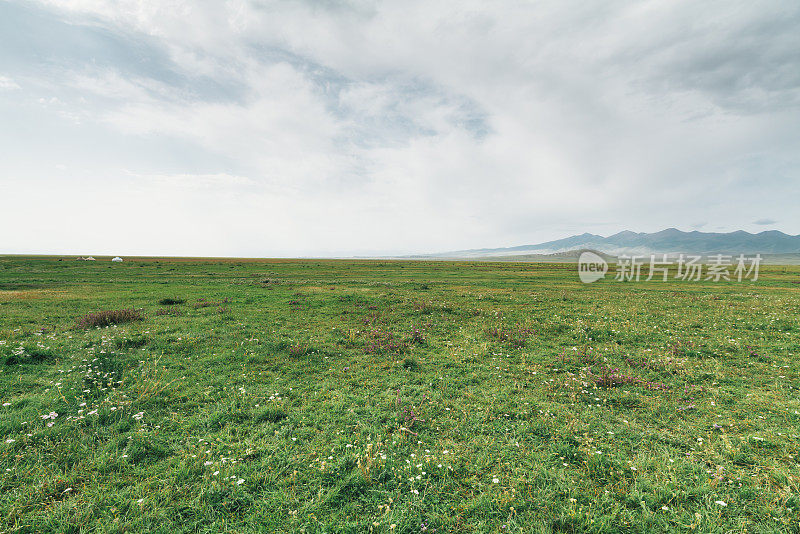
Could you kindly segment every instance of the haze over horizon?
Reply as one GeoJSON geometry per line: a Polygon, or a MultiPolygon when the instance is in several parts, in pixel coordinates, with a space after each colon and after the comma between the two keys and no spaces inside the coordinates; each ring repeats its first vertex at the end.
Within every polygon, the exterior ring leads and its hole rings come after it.
{"type": "Polygon", "coordinates": [[[607,236],[623,230],[655,232],[671,227],[709,232],[778,230],[800,235],[800,22],[800,4],[763,1],[706,3],[654,1],[633,4],[414,2],[400,3],[232,2],[218,3],[73,0],[25,2],[0,0],[0,194],[0,253],[24,253],[257,257],[397,255],[540,243],[586,232],[607,236]]]}

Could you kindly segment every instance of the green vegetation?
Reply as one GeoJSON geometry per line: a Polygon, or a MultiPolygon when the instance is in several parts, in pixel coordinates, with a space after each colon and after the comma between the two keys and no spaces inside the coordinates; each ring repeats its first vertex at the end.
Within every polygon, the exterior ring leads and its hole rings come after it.
{"type": "Polygon", "coordinates": [[[0,261],[0,527],[3,532],[545,532],[796,532],[800,530],[800,366],[800,267],[765,267],[758,282],[579,282],[573,265],[359,261],[164,261],[128,259],[123,263],[4,257],[0,261]],[[106,327],[88,327],[79,321],[93,313],[123,310],[104,317],[142,317],[106,327]]]}

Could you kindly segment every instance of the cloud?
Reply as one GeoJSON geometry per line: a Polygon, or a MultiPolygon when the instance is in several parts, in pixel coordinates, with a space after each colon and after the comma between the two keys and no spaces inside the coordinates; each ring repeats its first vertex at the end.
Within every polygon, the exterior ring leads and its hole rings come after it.
{"type": "Polygon", "coordinates": [[[771,219],[767,218],[764,218],[753,221],[753,224],[760,225],[773,225],[777,223],[778,221],[771,219]]]}
{"type": "Polygon", "coordinates": [[[223,173],[211,174],[158,174],[146,175],[130,172],[129,176],[138,179],[148,180],[154,182],[158,185],[163,187],[174,186],[196,188],[223,187],[234,185],[250,185],[254,183],[249,177],[231,175],[223,173]]]}
{"type": "Polygon", "coordinates": [[[18,89],[21,87],[12,79],[4,76],[0,76],[0,90],[13,90],[18,89]]]}
{"type": "MultiPolygon", "coordinates": [[[[90,182],[101,199],[120,188],[133,199],[164,189],[176,203],[182,191],[204,205],[220,198],[213,211],[244,234],[233,254],[410,252],[519,244],[563,237],[563,233],[656,230],[700,220],[736,230],[742,213],[769,210],[797,232],[800,220],[794,213],[800,158],[796,133],[800,119],[800,60],[797,55],[800,7],[768,1],[735,5],[656,1],[608,4],[440,2],[196,2],[62,0],[0,4],[0,28],[8,44],[0,54],[9,83],[25,83],[0,109],[20,124],[33,124],[36,131],[21,136],[13,121],[0,126],[0,138],[19,155],[0,164],[19,196],[23,179],[46,184],[55,160],[66,165],[73,188],[62,193],[77,198],[90,182]],[[261,230],[283,226],[281,233],[261,230]]],[[[180,201],[186,220],[203,220],[204,212],[180,201]]],[[[155,231],[150,246],[168,248],[155,231]]],[[[32,230],[17,246],[38,239],[32,230]]],[[[53,203],[53,218],[64,209],[53,203]]]]}

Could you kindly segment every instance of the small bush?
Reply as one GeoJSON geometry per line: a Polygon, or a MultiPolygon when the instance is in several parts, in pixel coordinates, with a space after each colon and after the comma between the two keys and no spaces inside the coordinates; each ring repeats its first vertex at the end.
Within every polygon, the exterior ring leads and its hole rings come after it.
{"type": "Polygon", "coordinates": [[[158,304],[164,306],[168,306],[177,305],[185,303],[185,300],[180,298],[164,298],[160,300],[159,300],[158,304]]]}
{"type": "Polygon", "coordinates": [[[137,321],[142,321],[144,317],[141,312],[132,308],[127,309],[113,310],[102,311],[85,315],[77,320],[77,325],[79,328],[102,327],[118,324],[122,324],[137,321]]]}

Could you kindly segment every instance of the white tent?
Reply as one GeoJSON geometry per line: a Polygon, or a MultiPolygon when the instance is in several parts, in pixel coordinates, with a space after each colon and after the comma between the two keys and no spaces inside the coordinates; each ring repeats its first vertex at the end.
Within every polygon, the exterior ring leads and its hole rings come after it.
{"type": "Polygon", "coordinates": [[[93,257],[90,256],[85,258],[85,261],[96,261],[94,257],[93,257]]]}
{"type": "Polygon", "coordinates": [[[122,262],[123,260],[123,259],[119,257],[115,257],[110,261],[115,262],[122,262]]]}

